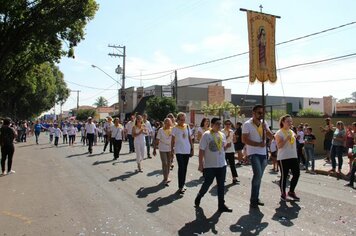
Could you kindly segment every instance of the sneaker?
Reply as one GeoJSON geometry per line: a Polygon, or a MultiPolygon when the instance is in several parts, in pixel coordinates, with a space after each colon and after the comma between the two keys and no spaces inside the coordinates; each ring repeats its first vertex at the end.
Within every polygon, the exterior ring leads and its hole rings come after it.
{"type": "Polygon", "coordinates": [[[350,183],[348,183],[343,186],[348,187],[354,188],[354,185],[350,183]]]}
{"type": "Polygon", "coordinates": [[[218,208],[219,213],[220,212],[232,212],[233,210],[225,205],[224,205],[218,208]]]}
{"type": "Polygon", "coordinates": [[[296,196],[295,192],[288,192],[288,196],[291,198],[293,199],[291,200],[298,201],[300,200],[300,198],[296,196]]]}
{"type": "Polygon", "coordinates": [[[281,198],[280,196],[281,201],[286,201],[287,199],[287,197],[285,193],[281,194],[281,198]]]}
{"type": "Polygon", "coordinates": [[[16,173],[14,170],[11,170],[7,172],[8,175],[16,173]]]}
{"type": "Polygon", "coordinates": [[[239,183],[240,181],[236,179],[233,179],[232,183],[235,184],[239,183]]]}
{"type": "Polygon", "coordinates": [[[313,171],[308,172],[312,175],[316,175],[316,172],[312,170],[313,171]]]}

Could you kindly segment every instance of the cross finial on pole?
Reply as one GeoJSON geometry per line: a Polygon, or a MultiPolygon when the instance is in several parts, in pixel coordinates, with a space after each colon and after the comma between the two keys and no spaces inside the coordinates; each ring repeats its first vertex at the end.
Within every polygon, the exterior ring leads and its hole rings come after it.
{"type": "Polygon", "coordinates": [[[260,9],[261,14],[262,13],[263,5],[262,7],[262,3],[259,7],[260,9]]]}

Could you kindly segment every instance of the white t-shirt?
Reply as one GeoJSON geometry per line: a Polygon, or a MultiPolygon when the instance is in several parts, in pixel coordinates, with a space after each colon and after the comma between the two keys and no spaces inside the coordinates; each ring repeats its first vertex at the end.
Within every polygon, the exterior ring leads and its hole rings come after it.
{"type": "Polygon", "coordinates": [[[50,127],[48,128],[50,135],[53,135],[55,130],[55,128],[54,127],[50,127]]]}
{"type": "MultiPolygon", "coordinates": [[[[134,133],[139,135],[135,136],[137,137],[134,137],[134,143],[145,143],[145,137],[144,133],[143,133],[138,134],[138,133],[139,133],[141,129],[135,126],[133,127],[134,131],[132,132],[136,132],[134,133]]],[[[144,128],[143,126],[142,128],[144,128]]]]}
{"type": "Polygon", "coordinates": [[[271,142],[270,147],[270,151],[273,152],[277,151],[277,146],[276,141],[274,138],[271,142]]]}
{"type": "MultiPolygon", "coordinates": [[[[278,149],[277,158],[277,160],[284,160],[293,158],[297,158],[296,141],[295,137],[294,139],[294,143],[293,141],[292,144],[289,142],[286,143],[283,147],[278,149]]],[[[277,131],[275,135],[281,137],[284,141],[287,137],[288,133],[286,133],[280,129],[280,130],[277,131]]],[[[291,132],[294,137],[295,135],[295,134],[292,130],[288,131],[291,132]]]]}
{"type": "Polygon", "coordinates": [[[189,135],[191,133],[189,126],[185,125],[185,129],[181,129],[176,126],[173,128],[172,132],[172,136],[176,137],[175,138],[175,145],[174,143],[175,153],[178,154],[190,154],[191,147],[189,139],[189,135]],[[188,133],[188,128],[189,130],[189,134],[188,133]]]}
{"type": "Polygon", "coordinates": [[[62,129],[63,135],[67,135],[68,133],[68,127],[67,126],[63,126],[62,129]]]}
{"type": "Polygon", "coordinates": [[[302,131],[298,131],[297,134],[299,136],[298,141],[300,144],[304,144],[304,132],[302,131]]]}
{"type": "Polygon", "coordinates": [[[59,129],[61,128],[56,127],[58,128],[54,128],[54,136],[56,137],[60,137],[62,133],[63,132],[59,129]]]}
{"type": "Polygon", "coordinates": [[[153,132],[153,130],[151,124],[147,119],[145,123],[144,121],[144,124],[147,130],[148,134],[144,136],[152,136],[153,132]]]}
{"type": "Polygon", "coordinates": [[[106,134],[110,134],[112,126],[115,125],[111,122],[105,122],[103,128],[104,129],[106,134]]]}
{"type": "Polygon", "coordinates": [[[95,134],[96,127],[94,123],[88,124],[90,123],[86,123],[85,125],[85,129],[87,134],[95,134]]]}
{"type": "Polygon", "coordinates": [[[68,135],[76,135],[77,131],[77,128],[73,126],[69,127],[68,131],[68,135]]]}
{"type": "Polygon", "coordinates": [[[134,123],[133,121],[129,121],[125,126],[126,130],[127,130],[127,134],[132,135],[132,130],[134,123]]]}
{"type": "Polygon", "coordinates": [[[221,132],[215,133],[216,132],[211,133],[211,131],[206,131],[203,135],[199,145],[199,149],[204,150],[204,168],[219,168],[227,165],[225,158],[224,146],[226,143],[226,139],[225,135],[221,132]],[[222,145],[220,149],[220,151],[217,144],[218,140],[222,140],[222,145]],[[213,136],[213,134],[215,136],[215,140],[213,136]]]}
{"type": "Polygon", "coordinates": [[[159,144],[158,147],[159,151],[164,152],[170,152],[171,150],[171,144],[172,134],[171,132],[168,136],[163,129],[164,128],[160,128],[158,131],[156,139],[157,138],[159,140],[159,144]]]}
{"type": "Polygon", "coordinates": [[[227,130],[223,129],[220,131],[223,132],[226,138],[226,144],[232,143],[231,144],[231,146],[225,150],[225,153],[235,153],[235,150],[233,142],[233,137],[234,133],[233,130],[225,131],[227,130]]]}
{"type": "Polygon", "coordinates": [[[120,123],[118,127],[114,126],[116,125],[111,126],[111,138],[115,138],[115,140],[122,140],[123,136],[122,138],[122,134],[124,129],[122,125],[120,123]]]}
{"type": "MultiPolygon", "coordinates": [[[[256,125],[253,122],[253,118],[251,118],[245,122],[242,127],[242,134],[249,134],[249,139],[252,141],[257,142],[261,142],[262,140],[262,138],[258,132],[257,129],[256,125]]],[[[259,154],[260,155],[265,155],[267,154],[267,150],[266,147],[260,147],[248,145],[247,144],[245,145],[246,149],[247,155],[259,154]]],[[[265,120],[265,129],[269,131],[269,128],[267,123],[265,120]]]]}

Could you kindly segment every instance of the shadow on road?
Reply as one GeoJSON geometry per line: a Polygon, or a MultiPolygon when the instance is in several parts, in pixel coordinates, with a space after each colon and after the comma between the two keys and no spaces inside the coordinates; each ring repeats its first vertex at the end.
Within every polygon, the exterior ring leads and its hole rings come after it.
{"type": "Polygon", "coordinates": [[[138,198],[145,198],[150,194],[155,193],[163,189],[164,187],[165,189],[165,186],[162,181],[162,183],[158,184],[158,185],[145,188],[146,187],[142,187],[138,190],[137,190],[136,194],[138,198]]]}
{"type": "MultiPolygon", "coordinates": [[[[132,159],[129,159],[122,161],[119,162],[124,163],[136,162],[136,158],[132,159]]],[[[121,153],[120,155],[122,155],[121,153]]]]}
{"type": "Polygon", "coordinates": [[[188,187],[196,187],[202,184],[204,180],[204,177],[202,176],[199,177],[201,178],[194,180],[192,180],[188,182],[187,181],[185,185],[188,187]]]}
{"type": "Polygon", "coordinates": [[[249,214],[241,216],[236,223],[236,224],[230,226],[230,231],[236,233],[240,233],[239,235],[245,236],[250,235],[258,235],[268,226],[268,222],[262,222],[262,221],[264,214],[258,209],[260,208],[250,208],[249,214]]]}
{"type": "Polygon", "coordinates": [[[125,174],[109,179],[109,182],[119,181],[117,180],[125,181],[129,178],[139,173],[140,172],[136,172],[136,171],[134,172],[125,172],[125,174]]]}
{"type": "Polygon", "coordinates": [[[174,193],[170,195],[165,197],[159,197],[154,200],[147,205],[149,207],[147,210],[147,212],[152,213],[159,211],[159,209],[160,207],[168,205],[181,198],[182,198],[182,196],[178,194],[174,193]]]}
{"type": "Polygon", "coordinates": [[[104,164],[116,161],[112,159],[111,160],[99,161],[98,160],[93,163],[92,165],[97,165],[104,164]]]}
{"type": "Polygon", "coordinates": [[[217,211],[210,218],[206,218],[206,217],[202,208],[201,207],[197,207],[195,211],[196,215],[196,219],[194,221],[186,223],[178,232],[178,235],[201,235],[201,234],[210,232],[214,234],[218,234],[218,232],[215,227],[215,226],[218,222],[221,215],[221,213],[217,211]]]}
{"type": "Polygon", "coordinates": [[[291,203],[291,207],[288,206],[286,202],[282,201],[280,201],[280,206],[274,210],[276,211],[272,218],[273,220],[277,221],[284,226],[290,227],[294,225],[295,224],[291,221],[294,219],[298,218],[299,212],[301,209],[299,205],[293,201],[289,202],[291,203]]]}
{"type": "Polygon", "coordinates": [[[78,154],[74,154],[72,155],[66,156],[66,158],[70,158],[78,156],[83,156],[89,154],[89,152],[85,152],[85,153],[78,154]]]}
{"type": "Polygon", "coordinates": [[[146,174],[148,175],[146,176],[150,176],[148,177],[153,176],[158,176],[163,174],[162,170],[155,170],[146,174]]]}

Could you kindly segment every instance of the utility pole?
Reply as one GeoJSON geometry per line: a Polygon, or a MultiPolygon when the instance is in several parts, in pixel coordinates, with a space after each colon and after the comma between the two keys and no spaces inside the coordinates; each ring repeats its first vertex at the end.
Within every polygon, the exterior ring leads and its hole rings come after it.
{"type": "Polygon", "coordinates": [[[174,85],[174,93],[175,95],[176,105],[178,105],[178,81],[177,74],[177,70],[175,70],[174,85]]]}
{"type": "Polygon", "coordinates": [[[79,92],[82,92],[79,90],[70,90],[70,92],[77,92],[77,107],[76,114],[77,112],[76,116],[78,114],[79,108],[79,92]]]}
{"type": "Polygon", "coordinates": [[[122,71],[119,70],[120,66],[118,64],[118,67],[115,73],[122,74],[122,81],[121,86],[122,84],[120,98],[119,104],[120,102],[120,117],[122,121],[125,119],[124,105],[125,99],[126,101],[125,84],[125,69],[126,51],[126,46],[109,45],[107,46],[115,49],[119,51],[119,53],[110,53],[107,55],[114,57],[121,57],[123,58],[122,71]]]}

